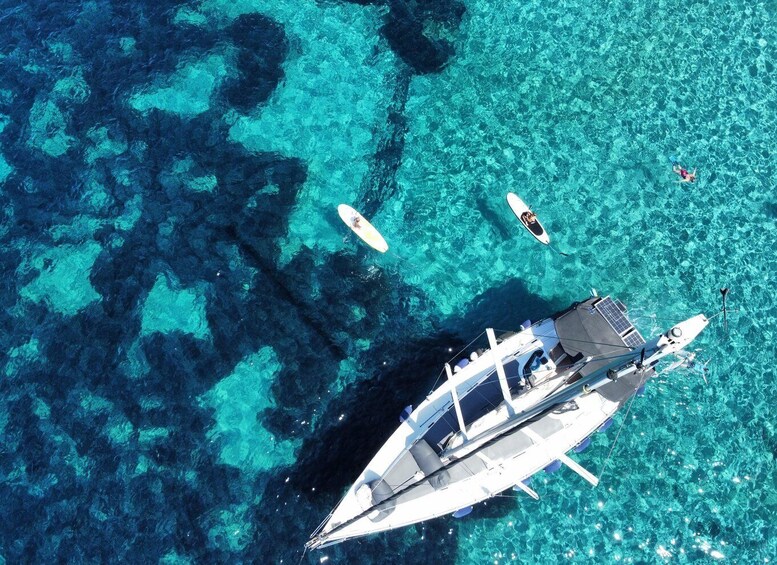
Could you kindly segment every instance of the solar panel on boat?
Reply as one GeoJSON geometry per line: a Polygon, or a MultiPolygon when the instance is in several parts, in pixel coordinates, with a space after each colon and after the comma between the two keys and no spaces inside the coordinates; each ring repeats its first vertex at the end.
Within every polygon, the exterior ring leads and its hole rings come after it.
{"type": "Polygon", "coordinates": [[[608,296],[595,304],[595,307],[609,324],[621,337],[626,345],[633,348],[642,345],[645,341],[629,320],[625,317],[623,309],[608,296]]]}
{"type": "Polygon", "coordinates": [[[632,348],[638,347],[645,343],[645,341],[639,333],[636,330],[623,337],[623,340],[626,345],[632,348]]]}

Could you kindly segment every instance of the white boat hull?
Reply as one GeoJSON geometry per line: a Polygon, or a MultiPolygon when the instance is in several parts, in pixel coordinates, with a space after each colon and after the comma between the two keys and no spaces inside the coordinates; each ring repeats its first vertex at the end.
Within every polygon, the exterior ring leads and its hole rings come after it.
{"type": "MultiPolygon", "coordinates": [[[[604,363],[578,352],[575,363],[557,354],[562,345],[571,352],[577,340],[565,341],[576,323],[592,323],[585,305],[572,308],[562,336],[555,335],[561,319],[547,319],[503,340],[485,352],[429,395],[388,439],[307,545],[315,548],[444,516],[492,497],[509,489],[558,459],[594,486],[599,480],[566,455],[603,425],[654,373],[654,365],[665,356],[680,351],[702,331],[709,321],[699,314],[646,343],[638,335],[641,346],[630,349],[621,342],[622,355],[609,353],[604,363]],[[482,388],[498,375],[506,399],[494,409],[466,419],[468,395],[497,390],[482,388]],[[531,370],[530,384],[518,380],[511,368],[528,366],[540,350],[546,363],[531,370]],[[450,433],[438,441],[435,431],[447,416],[450,433]],[[458,420],[450,419],[454,404],[458,420]],[[557,361],[565,366],[556,366],[552,358],[555,351],[557,361]]],[[[626,336],[636,331],[631,325],[623,331],[626,336]]]]}

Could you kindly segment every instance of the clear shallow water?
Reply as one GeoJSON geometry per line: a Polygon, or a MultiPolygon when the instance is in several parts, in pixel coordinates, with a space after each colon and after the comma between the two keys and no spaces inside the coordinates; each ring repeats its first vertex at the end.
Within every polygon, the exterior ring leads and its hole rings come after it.
{"type": "MultiPolygon", "coordinates": [[[[700,311],[716,313],[721,285],[732,287],[729,335],[716,323],[698,339],[710,368],[706,387],[698,375],[678,373],[655,380],[634,404],[599,488],[593,491],[565,469],[535,484],[542,500],[497,498],[460,521],[445,519],[306,555],[306,562],[409,562],[702,561],[765,562],[777,554],[773,522],[777,510],[773,389],[777,215],[775,45],[775,12],[768,3],[619,3],[603,6],[437,2],[424,5],[272,2],[134,3],[130,6],[101,2],[0,5],[0,172],[2,291],[0,554],[7,562],[174,562],[298,561],[303,543],[394,427],[399,410],[428,391],[451,347],[457,349],[488,325],[506,329],[553,312],[597,288],[625,300],[645,335],[700,311]],[[347,234],[334,209],[343,200],[359,207],[387,237],[393,253],[378,257],[347,234]],[[533,205],[567,259],[540,248],[517,227],[503,198],[512,189],[533,205]],[[695,186],[675,184],[668,154],[700,172],[695,186]]],[[[577,459],[600,473],[617,431],[615,426],[577,459]]]]}

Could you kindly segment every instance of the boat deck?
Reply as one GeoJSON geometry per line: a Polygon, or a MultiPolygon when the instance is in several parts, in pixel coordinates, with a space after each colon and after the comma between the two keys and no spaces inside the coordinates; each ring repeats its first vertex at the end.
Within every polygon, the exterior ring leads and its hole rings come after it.
{"type": "MultiPolygon", "coordinates": [[[[454,373],[447,368],[449,378],[426,398],[378,452],[312,541],[313,547],[407,525],[449,513],[500,493],[559,459],[594,486],[598,479],[565,455],[612,416],[654,372],[647,360],[644,369],[640,364],[646,353],[638,348],[645,343],[617,305],[608,298],[593,297],[516,334],[504,335],[498,343],[492,330],[488,330],[490,347],[454,373]]],[[[685,345],[668,339],[657,351],[658,340],[651,342],[653,362],[685,345]]],[[[701,315],[685,322],[692,340],[708,321],[701,315]]]]}

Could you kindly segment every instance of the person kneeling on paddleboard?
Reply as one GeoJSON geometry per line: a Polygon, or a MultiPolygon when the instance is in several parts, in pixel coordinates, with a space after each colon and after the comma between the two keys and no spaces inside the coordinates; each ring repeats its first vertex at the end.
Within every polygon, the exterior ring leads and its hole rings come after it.
{"type": "Polygon", "coordinates": [[[693,170],[693,172],[689,172],[679,164],[675,163],[672,170],[682,178],[677,182],[689,182],[694,183],[696,176],[696,169],[693,170]]]}

